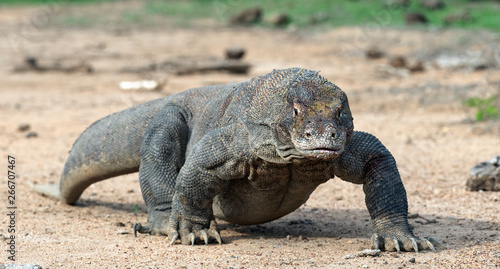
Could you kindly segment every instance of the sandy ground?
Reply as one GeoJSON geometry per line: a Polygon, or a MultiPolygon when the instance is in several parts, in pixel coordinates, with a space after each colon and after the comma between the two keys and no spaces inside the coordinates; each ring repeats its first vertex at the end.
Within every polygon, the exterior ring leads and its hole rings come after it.
{"type": "Polygon", "coordinates": [[[414,30],[346,28],[318,31],[277,31],[251,28],[233,29],[223,27],[179,29],[170,28],[149,30],[129,29],[68,29],[48,27],[32,28],[26,26],[34,9],[0,9],[1,58],[0,111],[0,152],[4,168],[0,188],[2,213],[0,231],[4,238],[0,253],[0,262],[8,263],[9,219],[7,177],[8,156],[15,156],[16,185],[15,254],[16,263],[33,263],[49,268],[498,268],[500,264],[500,194],[492,192],[469,192],[464,189],[469,169],[478,162],[488,160],[500,153],[499,122],[474,123],[472,111],[460,104],[466,97],[491,95],[500,91],[500,71],[498,66],[476,71],[467,68],[439,69],[431,64],[437,53],[448,52],[462,54],[466,51],[495,52],[499,37],[490,33],[435,30],[414,30]],[[307,203],[290,215],[267,224],[247,227],[220,223],[225,244],[204,246],[167,245],[167,238],[144,235],[134,238],[131,233],[134,222],[145,223],[147,214],[140,192],[137,173],[96,183],[86,190],[76,206],[69,206],[38,195],[31,190],[26,181],[41,183],[57,182],[72,143],[85,128],[99,118],[133,105],[195,87],[239,81],[291,65],[320,70],[323,75],[346,91],[349,96],[357,130],[370,132],[380,138],[395,156],[408,194],[409,212],[420,216],[409,220],[417,236],[430,236],[440,241],[446,248],[435,253],[382,253],[381,257],[344,258],[367,248],[372,231],[361,187],[334,179],[318,187],[307,203]],[[224,49],[231,45],[239,45],[248,49],[245,59],[254,66],[247,75],[233,75],[219,72],[181,76],[160,72],[141,74],[119,73],[123,67],[137,67],[182,55],[213,55],[222,57],[224,49]],[[94,67],[95,73],[32,72],[16,73],[11,71],[28,54],[43,60],[85,60],[94,67]],[[364,55],[364,49],[377,46],[388,55],[404,55],[412,59],[423,59],[427,71],[415,73],[389,67],[387,58],[368,60],[364,55]],[[165,79],[166,86],[158,92],[127,92],[119,89],[118,82],[145,78],[165,79]],[[22,132],[17,129],[23,123],[29,124],[31,130],[22,132]],[[28,132],[37,133],[36,137],[26,138],[28,132]]]}

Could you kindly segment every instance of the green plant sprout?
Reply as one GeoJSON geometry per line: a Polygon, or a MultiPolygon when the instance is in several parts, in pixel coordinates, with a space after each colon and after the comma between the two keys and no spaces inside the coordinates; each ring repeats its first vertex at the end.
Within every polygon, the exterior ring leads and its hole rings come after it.
{"type": "Polygon", "coordinates": [[[476,97],[468,99],[463,101],[463,105],[477,109],[476,115],[475,117],[476,121],[481,121],[491,119],[495,119],[500,117],[500,113],[498,108],[494,106],[494,101],[496,100],[497,96],[491,96],[493,97],[486,98],[482,98],[476,97]]]}

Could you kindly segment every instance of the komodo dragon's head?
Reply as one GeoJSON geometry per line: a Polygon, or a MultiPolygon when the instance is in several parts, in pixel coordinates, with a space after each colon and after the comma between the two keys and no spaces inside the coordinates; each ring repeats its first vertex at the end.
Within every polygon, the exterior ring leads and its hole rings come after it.
{"type": "Polygon", "coordinates": [[[267,135],[267,143],[262,143],[262,134],[258,135],[261,141],[252,144],[263,147],[272,144],[275,152],[283,161],[287,162],[293,159],[334,159],[342,153],[353,132],[353,121],[346,94],[339,88],[319,75],[318,72],[297,68],[281,70],[275,70],[270,76],[270,82],[266,83],[267,89],[256,93],[258,99],[260,110],[252,112],[259,114],[260,126],[267,125],[272,134],[272,139],[267,135]]]}

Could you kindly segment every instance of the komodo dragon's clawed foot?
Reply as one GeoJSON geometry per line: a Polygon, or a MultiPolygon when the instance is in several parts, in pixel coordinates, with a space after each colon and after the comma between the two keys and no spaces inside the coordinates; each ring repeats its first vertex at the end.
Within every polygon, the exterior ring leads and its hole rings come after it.
{"type": "Polygon", "coordinates": [[[399,254],[401,250],[410,252],[411,251],[419,252],[421,250],[431,250],[436,253],[436,247],[443,248],[443,246],[436,240],[430,237],[426,237],[422,239],[416,237],[411,234],[387,234],[383,235],[379,233],[374,233],[371,238],[372,248],[375,249],[383,249],[389,251],[397,251],[399,254]]]}
{"type": "Polygon", "coordinates": [[[188,220],[182,217],[178,218],[172,217],[167,230],[167,233],[170,240],[170,245],[174,244],[180,237],[181,244],[188,245],[193,245],[198,242],[203,242],[206,246],[211,241],[215,241],[222,245],[222,239],[219,232],[218,226],[215,219],[210,220],[207,224],[202,224],[198,222],[188,220]]]}
{"type": "Polygon", "coordinates": [[[169,218],[170,216],[170,211],[154,211],[149,213],[148,219],[148,223],[144,226],[140,223],[136,223],[133,228],[134,236],[137,237],[137,232],[141,233],[145,233],[153,235],[161,235],[166,236],[168,235],[167,231],[169,218]]]}

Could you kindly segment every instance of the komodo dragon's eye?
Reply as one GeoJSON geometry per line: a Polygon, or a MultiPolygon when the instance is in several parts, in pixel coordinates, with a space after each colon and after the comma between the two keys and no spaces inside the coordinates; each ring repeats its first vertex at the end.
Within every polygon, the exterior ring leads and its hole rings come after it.
{"type": "Polygon", "coordinates": [[[300,114],[302,109],[300,108],[302,108],[300,103],[296,102],[294,102],[293,107],[293,111],[292,113],[294,117],[296,117],[300,114]]]}

